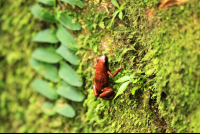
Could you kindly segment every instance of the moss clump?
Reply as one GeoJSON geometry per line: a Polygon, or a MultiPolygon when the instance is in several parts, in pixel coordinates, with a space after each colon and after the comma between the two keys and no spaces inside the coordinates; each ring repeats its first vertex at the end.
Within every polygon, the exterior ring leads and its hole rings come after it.
{"type": "MultiPolygon", "coordinates": [[[[162,117],[166,118],[166,122],[177,132],[195,132],[189,125],[191,121],[192,112],[196,112],[199,102],[199,89],[200,85],[199,81],[200,74],[199,69],[200,65],[199,58],[199,34],[199,30],[200,25],[198,24],[199,18],[199,8],[198,1],[191,1],[184,4],[179,7],[171,7],[168,11],[164,10],[158,12],[158,16],[160,16],[159,28],[155,29],[159,32],[154,32],[154,37],[151,45],[156,54],[152,56],[148,57],[151,53],[148,54],[146,60],[152,59],[147,68],[154,68],[155,70],[156,77],[154,78],[155,82],[155,93],[157,96],[157,103],[160,113],[162,117]]],[[[193,123],[198,121],[192,121],[193,123]]]]}
{"type": "MultiPolygon", "coordinates": [[[[113,27],[113,43],[116,43],[114,54],[111,50],[109,54],[112,70],[116,69],[119,64],[124,64],[125,68],[120,75],[130,75],[131,73],[135,74],[136,78],[141,78],[139,82],[135,84],[141,88],[131,99],[130,91],[135,85],[130,85],[124,94],[115,101],[109,102],[97,99],[96,102],[92,91],[92,82],[89,91],[89,95],[85,103],[88,108],[86,119],[90,123],[98,130],[102,130],[105,132],[197,132],[197,126],[194,130],[191,126],[195,126],[197,123],[198,118],[194,119],[193,113],[198,113],[199,95],[199,45],[199,26],[198,22],[199,20],[198,1],[191,1],[180,6],[174,6],[169,8],[169,10],[156,10],[158,1],[145,2],[137,1],[127,1],[125,10],[126,15],[121,23],[121,21],[117,20],[113,27]],[[154,16],[148,20],[147,7],[154,11],[154,16]],[[118,25],[122,23],[121,27],[118,25]],[[193,117],[191,121],[191,116],[193,117]]],[[[115,89],[119,89],[119,85],[112,85],[115,89]]]]}

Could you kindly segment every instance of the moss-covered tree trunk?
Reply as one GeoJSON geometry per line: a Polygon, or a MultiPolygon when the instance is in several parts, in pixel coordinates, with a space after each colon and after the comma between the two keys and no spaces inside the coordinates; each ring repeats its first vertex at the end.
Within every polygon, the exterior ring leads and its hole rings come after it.
{"type": "Polygon", "coordinates": [[[0,21],[1,25],[0,48],[0,113],[0,132],[200,132],[198,121],[200,117],[199,115],[200,91],[200,32],[200,6],[198,0],[193,0],[182,3],[162,3],[163,1],[154,0],[150,1],[127,0],[123,1],[119,0],[117,1],[121,9],[112,4],[111,0],[83,0],[84,5],[83,9],[76,6],[70,8],[70,12],[65,3],[59,0],[57,2],[57,8],[61,11],[67,11],[78,18],[77,21],[83,26],[80,32],[70,32],[78,42],[78,48],[77,55],[81,58],[77,71],[81,74],[84,81],[82,91],[85,97],[84,102],[75,103],[72,101],[65,100],[76,110],[76,116],[71,119],[57,114],[53,116],[49,116],[42,112],[41,104],[47,99],[35,91],[29,84],[37,77],[40,78],[30,66],[28,62],[31,56],[32,51],[39,46],[43,46],[45,44],[33,43],[32,39],[39,30],[46,28],[51,25],[34,18],[30,11],[31,6],[38,1],[26,2],[22,0],[17,1],[1,1],[1,7],[0,11],[1,17],[0,21]],[[107,54],[110,69],[112,73],[121,65],[125,68],[113,79],[110,77],[109,87],[112,87],[117,94],[122,84],[130,80],[128,87],[117,97],[113,100],[103,100],[99,97],[95,97],[92,88],[94,81],[94,76],[95,70],[92,66],[96,63],[96,58],[104,54],[107,54]],[[126,76],[127,79],[122,82],[115,82],[120,78],[126,76]],[[118,15],[114,16],[117,10],[123,12],[118,15]]]}

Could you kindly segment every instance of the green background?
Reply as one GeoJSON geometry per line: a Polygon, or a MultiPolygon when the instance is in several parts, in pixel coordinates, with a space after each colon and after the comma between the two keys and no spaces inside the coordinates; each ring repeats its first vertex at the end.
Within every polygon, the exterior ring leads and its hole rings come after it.
{"type": "Polygon", "coordinates": [[[200,54],[200,5],[198,0],[194,0],[184,3],[179,6],[175,5],[166,9],[156,10],[161,1],[155,0],[150,1],[146,0],[132,0],[118,1],[119,5],[124,4],[123,17],[121,21],[117,15],[111,27],[107,28],[117,8],[108,0],[97,1],[87,0],[83,1],[84,5],[83,9],[76,6],[72,7],[63,3],[57,3],[58,8],[77,18],[82,27],[81,31],[70,32],[78,41],[78,49],[77,54],[81,60],[79,64],[76,68],[78,72],[84,80],[82,89],[81,90],[85,98],[84,102],[77,102],[69,101],[61,97],[62,102],[69,102],[76,112],[76,116],[71,119],[58,114],[51,116],[46,115],[42,110],[42,103],[47,99],[31,87],[32,81],[36,78],[41,78],[41,76],[35,72],[29,63],[30,58],[33,51],[40,46],[47,47],[51,44],[34,43],[32,40],[36,33],[51,26],[51,24],[35,18],[30,11],[31,7],[38,2],[21,0],[13,1],[10,0],[6,1],[0,1],[0,12],[1,16],[0,21],[1,26],[0,37],[0,124],[0,132],[200,132],[199,120],[200,116],[200,54]],[[116,93],[122,83],[120,84],[113,82],[122,77],[133,75],[138,82],[130,84],[122,94],[113,101],[109,101],[94,97],[92,87],[94,80],[94,75],[95,71],[93,67],[96,58],[104,54],[108,55],[110,69],[112,73],[122,64],[124,68],[114,79],[110,78],[110,87],[113,87],[116,93]],[[154,16],[148,19],[147,8],[154,12],[154,16]],[[137,91],[132,96],[131,89],[137,86],[137,91]]]}

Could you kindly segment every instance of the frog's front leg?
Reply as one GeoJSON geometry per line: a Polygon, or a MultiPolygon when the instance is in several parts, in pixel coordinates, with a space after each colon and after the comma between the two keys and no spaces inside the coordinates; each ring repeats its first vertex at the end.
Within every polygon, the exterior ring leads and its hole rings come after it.
{"type": "Polygon", "coordinates": [[[116,76],[121,70],[122,69],[124,68],[121,66],[120,66],[117,71],[113,74],[109,71],[107,71],[107,74],[111,76],[112,78],[116,76]]]}
{"type": "Polygon", "coordinates": [[[106,100],[110,100],[113,99],[113,98],[115,94],[113,89],[109,87],[104,87],[106,88],[102,89],[102,93],[98,96],[101,98],[106,100]]]}
{"type": "Polygon", "coordinates": [[[98,95],[98,93],[95,82],[93,86],[93,91],[96,98],[98,95]]]}

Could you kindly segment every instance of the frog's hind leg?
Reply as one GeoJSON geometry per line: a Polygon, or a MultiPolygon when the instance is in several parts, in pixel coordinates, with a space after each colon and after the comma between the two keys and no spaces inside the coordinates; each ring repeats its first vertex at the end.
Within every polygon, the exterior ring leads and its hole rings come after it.
{"type": "Polygon", "coordinates": [[[93,91],[96,98],[98,96],[98,92],[95,84],[93,86],[93,91]]]}
{"type": "Polygon", "coordinates": [[[101,98],[106,100],[110,100],[113,99],[113,98],[115,94],[113,89],[109,87],[104,87],[106,88],[102,89],[102,93],[98,96],[101,98]]]}

